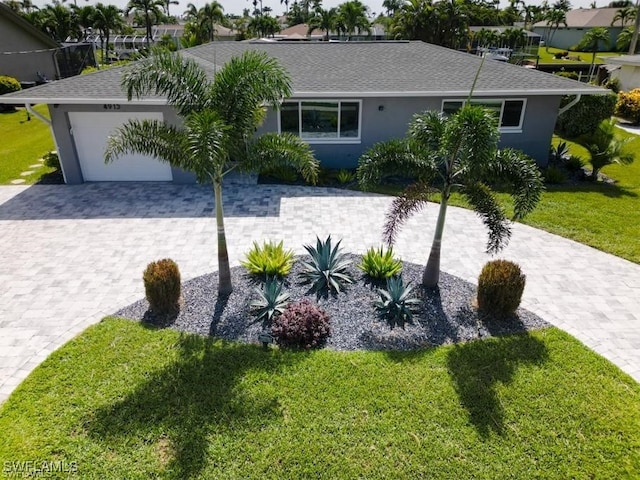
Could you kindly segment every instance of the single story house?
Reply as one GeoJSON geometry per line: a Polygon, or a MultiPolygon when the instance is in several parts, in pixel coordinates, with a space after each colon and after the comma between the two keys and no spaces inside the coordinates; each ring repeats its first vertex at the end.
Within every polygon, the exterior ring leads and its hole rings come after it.
{"type": "Polygon", "coordinates": [[[562,22],[555,32],[551,35],[552,26],[548,25],[546,20],[538,22],[533,25],[533,32],[541,35],[548,46],[567,50],[580,44],[585,33],[593,28],[600,27],[606,28],[609,32],[610,40],[609,45],[601,44],[599,51],[611,51],[615,49],[616,39],[625,26],[633,26],[633,20],[627,19],[626,24],[622,25],[619,19],[613,22],[620,8],[581,8],[568,11],[566,14],[566,25],[562,22]]]}
{"type": "MultiPolygon", "coordinates": [[[[376,142],[404,136],[413,114],[427,110],[452,112],[466,102],[482,60],[476,56],[417,41],[369,42],[214,42],[181,51],[182,55],[196,61],[211,75],[230,59],[249,49],[262,51],[278,59],[288,71],[292,79],[293,93],[278,110],[270,109],[260,131],[293,132],[309,142],[317,157],[326,167],[355,168],[361,154],[376,142]]],[[[66,182],[72,184],[88,181],[171,181],[179,183],[194,182],[194,176],[153,159],[131,155],[107,165],[102,161],[108,134],[131,118],[162,119],[172,125],[179,125],[180,119],[162,97],[152,97],[128,101],[120,86],[123,69],[136,68],[133,64],[62,80],[0,97],[0,102],[18,104],[48,103],[54,135],[66,182]]],[[[476,82],[472,102],[481,104],[495,111],[501,133],[500,146],[520,149],[542,164],[546,163],[562,95],[606,94],[606,90],[561,77],[504,63],[485,60],[476,82]]]]}
{"type": "Polygon", "coordinates": [[[612,57],[601,57],[607,65],[614,66],[618,68],[610,68],[610,76],[613,80],[617,78],[620,82],[620,89],[624,91],[629,91],[640,87],[640,54],[634,55],[624,55],[612,57]]]}

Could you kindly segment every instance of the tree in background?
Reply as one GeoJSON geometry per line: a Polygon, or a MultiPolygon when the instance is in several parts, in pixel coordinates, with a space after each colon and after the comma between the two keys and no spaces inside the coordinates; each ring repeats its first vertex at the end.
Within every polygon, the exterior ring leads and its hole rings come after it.
{"type": "Polygon", "coordinates": [[[593,52],[589,71],[589,75],[592,76],[595,64],[595,57],[601,43],[606,45],[609,48],[610,37],[608,29],[604,27],[597,27],[588,30],[584,35],[582,40],[579,45],[580,50],[593,52]]]}
{"type": "Polygon", "coordinates": [[[102,61],[107,64],[110,63],[109,48],[109,43],[111,32],[117,31],[124,26],[124,21],[122,17],[121,12],[115,5],[105,5],[99,2],[95,7],[93,15],[93,27],[97,29],[100,34],[102,54],[102,61]]]}
{"type": "Polygon", "coordinates": [[[150,43],[152,40],[152,27],[154,23],[163,16],[162,9],[164,4],[163,0],[130,0],[125,10],[125,16],[132,12],[136,13],[142,16],[144,20],[144,24],[146,33],[146,37],[145,41],[148,49],[150,43]]]}
{"type": "Polygon", "coordinates": [[[360,34],[365,31],[369,35],[371,31],[370,24],[367,14],[368,8],[358,0],[350,0],[343,3],[338,6],[337,21],[343,28],[348,40],[356,33],[360,34]]]}
{"type": "Polygon", "coordinates": [[[337,9],[334,8],[327,10],[319,8],[315,10],[313,17],[309,18],[307,35],[311,35],[314,30],[318,29],[324,31],[324,39],[329,42],[330,32],[337,29],[338,16],[337,9]]]}
{"type": "Polygon", "coordinates": [[[550,45],[554,36],[560,25],[564,24],[565,27],[567,27],[566,16],[566,11],[559,9],[553,8],[546,13],[545,17],[547,28],[547,37],[545,45],[545,48],[547,52],[550,45]]]}

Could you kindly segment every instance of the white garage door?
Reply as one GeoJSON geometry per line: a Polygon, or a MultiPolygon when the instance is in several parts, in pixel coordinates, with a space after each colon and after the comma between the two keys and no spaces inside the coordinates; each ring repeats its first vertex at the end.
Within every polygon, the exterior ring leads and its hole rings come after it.
{"type": "Polygon", "coordinates": [[[172,180],[171,168],[169,164],[163,163],[154,158],[135,154],[119,157],[109,164],[105,164],[104,159],[107,137],[117,128],[130,119],[144,119],[163,120],[162,113],[158,112],[123,113],[119,112],[69,112],[69,118],[84,181],[168,181],[172,180]]]}

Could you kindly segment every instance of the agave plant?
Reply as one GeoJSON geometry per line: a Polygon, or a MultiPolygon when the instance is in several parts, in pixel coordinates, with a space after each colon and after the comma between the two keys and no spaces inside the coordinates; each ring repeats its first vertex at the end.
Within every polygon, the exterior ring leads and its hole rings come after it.
{"type": "Polygon", "coordinates": [[[383,247],[376,249],[371,246],[363,256],[358,268],[365,272],[369,277],[377,279],[386,279],[400,274],[402,267],[402,262],[394,257],[393,247],[391,247],[385,251],[383,247]]]}
{"type": "Polygon", "coordinates": [[[392,277],[387,280],[387,289],[379,289],[380,298],[373,303],[376,309],[380,318],[387,320],[392,328],[397,325],[404,328],[405,323],[412,323],[413,315],[412,309],[421,302],[418,299],[410,296],[413,290],[413,286],[410,283],[405,286],[401,277],[392,277]]]}
{"type": "Polygon", "coordinates": [[[283,291],[283,283],[272,277],[268,277],[263,288],[254,288],[259,298],[251,302],[250,306],[256,308],[255,315],[259,320],[270,323],[276,313],[281,314],[289,302],[290,296],[289,292],[283,291]]]}
{"type": "Polygon", "coordinates": [[[308,282],[312,283],[314,292],[319,293],[327,290],[339,293],[343,284],[348,284],[354,281],[347,272],[346,268],[351,262],[345,258],[344,254],[340,252],[340,240],[333,248],[330,234],[324,242],[317,237],[317,242],[316,247],[305,245],[305,248],[311,257],[311,261],[303,261],[302,265],[304,269],[301,275],[308,282]]]}

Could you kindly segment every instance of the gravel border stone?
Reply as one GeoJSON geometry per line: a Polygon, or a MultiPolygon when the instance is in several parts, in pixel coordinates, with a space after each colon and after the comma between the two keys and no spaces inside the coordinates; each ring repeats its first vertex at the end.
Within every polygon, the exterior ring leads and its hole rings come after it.
{"type": "MultiPolygon", "coordinates": [[[[379,297],[378,289],[385,284],[371,282],[356,266],[361,257],[357,255],[347,255],[352,262],[348,269],[355,281],[339,294],[318,299],[310,290],[310,285],[302,283],[300,275],[302,268],[298,257],[285,283],[293,301],[307,298],[318,303],[330,316],[332,333],[325,346],[335,350],[408,350],[462,342],[542,328],[551,325],[527,310],[519,309],[513,317],[500,320],[480,315],[474,307],[475,286],[457,277],[441,272],[439,287],[428,289],[419,284],[424,267],[404,261],[402,274],[405,284],[409,282],[415,286],[414,295],[422,301],[413,317],[413,324],[406,324],[404,328],[390,328],[387,322],[378,318],[372,304],[379,297]]],[[[234,291],[225,298],[217,298],[218,273],[207,274],[182,283],[182,300],[179,313],[171,318],[158,317],[150,309],[145,298],[119,311],[114,315],[170,328],[179,331],[250,343],[257,343],[264,326],[251,314],[250,302],[256,298],[254,290],[261,281],[248,274],[242,266],[231,269],[234,291]]]]}

